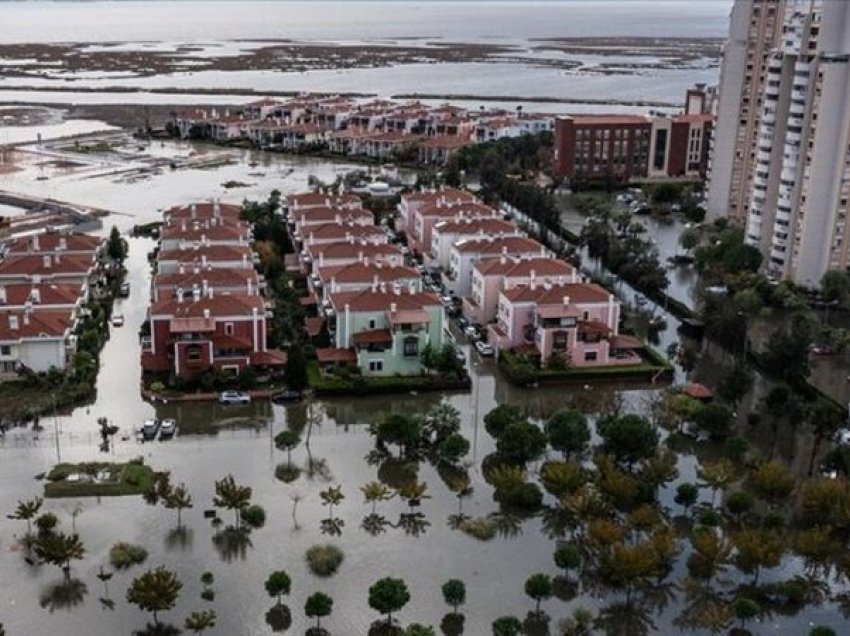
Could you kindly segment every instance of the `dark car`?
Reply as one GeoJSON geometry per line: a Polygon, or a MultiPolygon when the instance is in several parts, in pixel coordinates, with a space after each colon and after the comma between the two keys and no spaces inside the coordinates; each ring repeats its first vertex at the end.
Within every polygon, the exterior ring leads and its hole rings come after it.
{"type": "Polygon", "coordinates": [[[296,402],[301,400],[303,396],[302,391],[295,389],[285,389],[274,392],[271,396],[271,401],[276,404],[291,402],[296,402]]]}

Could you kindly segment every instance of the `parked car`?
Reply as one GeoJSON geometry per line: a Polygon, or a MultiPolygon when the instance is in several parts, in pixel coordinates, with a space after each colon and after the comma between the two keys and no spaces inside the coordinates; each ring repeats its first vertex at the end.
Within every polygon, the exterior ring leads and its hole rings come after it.
{"type": "Polygon", "coordinates": [[[220,404],[228,405],[241,404],[247,404],[251,402],[250,394],[240,391],[229,390],[231,391],[224,391],[219,394],[218,400],[220,404]]]}
{"type": "Polygon", "coordinates": [[[462,316],[457,319],[457,323],[459,327],[461,330],[465,330],[466,327],[469,326],[469,321],[464,317],[462,316]]]}
{"type": "Polygon", "coordinates": [[[124,322],[124,318],[122,314],[114,314],[111,319],[111,322],[114,327],[119,327],[123,326],[124,322]]]}
{"type": "Polygon", "coordinates": [[[130,283],[125,281],[126,282],[122,282],[119,288],[119,296],[124,297],[128,297],[130,293],[130,283]]]}
{"type": "Polygon", "coordinates": [[[296,402],[301,400],[303,395],[301,390],[295,389],[290,389],[288,388],[274,392],[271,396],[271,401],[276,404],[291,402],[296,402]]]}
{"type": "Polygon", "coordinates": [[[475,347],[479,354],[485,357],[489,357],[494,355],[494,348],[489,344],[480,340],[475,343],[475,347]]]}
{"type": "Polygon", "coordinates": [[[160,425],[158,421],[154,419],[144,421],[141,431],[142,435],[145,440],[153,440],[156,436],[159,429],[160,425]]]}
{"type": "Polygon", "coordinates": [[[459,349],[455,351],[455,357],[458,362],[463,365],[465,365],[466,361],[466,357],[464,353],[460,350],[459,349]]]}
{"type": "Polygon", "coordinates": [[[175,434],[176,430],[176,421],[173,419],[163,419],[160,425],[159,435],[160,439],[169,438],[175,434]]]}

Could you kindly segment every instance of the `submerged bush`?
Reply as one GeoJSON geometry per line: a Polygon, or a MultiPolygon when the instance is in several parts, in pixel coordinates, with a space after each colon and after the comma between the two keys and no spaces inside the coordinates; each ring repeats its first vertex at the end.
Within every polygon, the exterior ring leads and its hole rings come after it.
{"type": "Polygon", "coordinates": [[[318,576],[326,577],[334,574],[338,569],[344,559],[344,555],[341,549],[331,544],[317,544],[308,549],[305,556],[306,560],[311,571],[318,576]]]}
{"type": "Polygon", "coordinates": [[[260,528],[265,524],[266,516],[265,510],[260,505],[251,505],[241,510],[240,515],[243,522],[253,528],[260,528]]]}
{"type": "Polygon", "coordinates": [[[482,541],[487,541],[495,537],[497,530],[497,525],[492,519],[485,517],[477,517],[463,521],[459,527],[462,532],[475,538],[482,541]]]}
{"type": "Polygon", "coordinates": [[[276,466],[275,471],[275,477],[279,480],[285,483],[290,483],[298,479],[301,473],[301,469],[296,465],[288,463],[281,463],[276,466]]]}
{"type": "Polygon", "coordinates": [[[141,546],[122,542],[114,544],[110,549],[109,556],[111,565],[116,569],[126,569],[134,565],[139,564],[145,561],[148,554],[146,549],[141,546]]]}

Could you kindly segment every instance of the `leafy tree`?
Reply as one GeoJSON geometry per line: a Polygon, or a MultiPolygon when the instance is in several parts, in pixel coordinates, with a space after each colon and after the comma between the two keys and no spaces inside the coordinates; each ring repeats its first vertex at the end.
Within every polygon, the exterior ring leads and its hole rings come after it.
{"type": "Polygon", "coordinates": [[[809,631],[809,636],[836,636],[836,632],[832,628],[825,626],[815,626],[809,631]]]}
{"type": "Polygon", "coordinates": [[[690,538],[692,550],[687,562],[688,571],[696,578],[703,579],[709,582],[727,567],[732,553],[732,546],[726,538],[713,528],[701,526],[695,529],[690,538]]]}
{"type": "Polygon", "coordinates": [[[422,421],[418,416],[401,414],[387,414],[369,428],[376,437],[378,442],[398,445],[400,457],[410,450],[418,446],[422,433],[422,421]]]}
{"type": "Polygon", "coordinates": [[[826,302],[835,302],[844,303],[850,295],[850,276],[846,271],[840,270],[830,270],[824,273],[820,283],[821,295],[826,302]]]}
{"type": "Polygon", "coordinates": [[[784,553],[785,547],[784,542],[781,537],[776,531],[763,528],[746,528],[733,535],[732,539],[736,550],[734,558],[734,563],[738,569],[745,573],[754,575],[753,584],[757,584],[761,568],[766,567],[770,568],[778,566],[784,553]]]}
{"type": "Polygon", "coordinates": [[[576,491],[587,481],[582,466],[573,459],[557,462],[549,461],[544,464],[541,471],[541,482],[546,490],[555,496],[559,498],[576,491]]]}
{"type": "Polygon", "coordinates": [[[58,517],[52,512],[45,512],[36,518],[35,523],[40,533],[45,533],[53,531],[58,525],[59,521],[58,517]]]}
{"type": "Polygon", "coordinates": [[[653,425],[645,418],[630,414],[618,417],[606,418],[600,421],[598,425],[599,433],[603,440],[603,446],[607,453],[611,453],[618,461],[626,463],[630,467],[635,463],[648,458],[654,454],[658,444],[658,434],[653,425]]]}
{"type": "Polygon", "coordinates": [[[287,356],[285,372],[286,385],[290,388],[296,390],[305,390],[309,385],[307,369],[307,362],[302,345],[298,342],[294,342],[287,348],[287,356]]]}
{"type": "Polygon", "coordinates": [[[733,421],[733,416],[731,411],[727,408],[719,404],[713,403],[706,404],[696,412],[694,419],[696,425],[708,434],[713,439],[722,439],[729,435],[733,421]]]}
{"type": "Polygon", "coordinates": [[[430,410],[426,416],[423,429],[425,434],[432,443],[440,444],[451,436],[459,433],[461,425],[460,412],[450,404],[446,402],[442,402],[430,410]]]}
{"type": "Polygon", "coordinates": [[[494,438],[498,439],[506,428],[511,424],[528,421],[518,406],[503,404],[494,408],[485,415],[483,419],[486,431],[494,438]]]}
{"type": "Polygon", "coordinates": [[[379,580],[370,587],[368,593],[368,602],[370,607],[379,612],[387,615],[387,623],[392,624],[392,613],[400,610],[410,601],[410,595],[406,583],[401,579],[387,577],[379,580]]]}
{"type": "Polygon", "coordinates": [[[321,619],[330,615],[333,607],[333,599],[329,596],[321,592],[315,592],[308,597],[305,602],[304,610],[307,617],[311,618],[315,617],[317,621],[316,625],[317,629],[321,629],[321,619]]]}
{"type": "Polygon", "coordinates": [[[470,447],[470,443],[464,436],[459,433],[452,433],[437,445],[437,456],[442,460],[448,463],[453,464],[457,463],[460,459],[469,453],[470,447]]]}
{"type": "Polygon", "coordinates": [[[154,623],[158,625],[158,612],[172,609],[176,603],[183,585],[174,573],[161,566],[153,570],[149,570],[134,579],[127,591],[126,598],[129,603],[136,605],[142,610],[153,613],[154,623]]]}
{"type": "Polygon", "coordinates": [[[445,602],[453,608],[453,613],[457,615],[459,607],[465,603],[466,597],[466,588],[464,583],[458,579],[450,579],[443,584],[441,588],[442,594],[445,602]]]}
{"type": "Polygon", "coordinates": [[[590,440],[590,431],[586,419],[580,411],[570,408],[566,408],[557,411],[548,419],[545,425],[545,430],[549,443],[553,449],[560,451],[567,457],[571,454],[580,454],[585,451],[590,440]]]}
{"type": "Polygon", "coordinates": [[[800,314],[792,317],[790,327],[774,331],[769,337],[766,349],[762,354],[762,362],[770,373],[789,382],[793,382],[808,376],[810,372],[809,353],[814,334],[811,320],[804,315],[800,314]]]}
{"type": "Polygon", "coordinates": [[[776,461],[760,463],[749,475],[749,484],[754,493],[770,505],[774,506],[787,498],[793,490],[795,482],[794,478],[784,466],[776,461]]]}
{"type": "Polygon", "coordinates": [[[274,438],[274,441],[276,448],[287,451],[287,464],[291,465],[291,450],[299,444],[301,440],[299,434],[294,431],[287,429],[280,431],[274,438]]]}
{"type": "Polygon", "coordinates": [[[377,504],[382,501],[385,501],[391,498],[393,494],[389,487],[378,481],[370,481],[363,485],[360,489],[364,496],[365,501],[372,504],[372,514],[376,513],[377,504]]]}
{"type": "Polygon", "coordinates": [[[116,226],[113,226],[110,232],[106,247],[107,254],[114,262],[122,263],[126,257],[127,253],[127,245],[116,226]]]}
{"type": "Polygon", "coordinates": [[[519,619],[513,616],[503,616],[496,619],[492,624],[492,632],[493,636],[519,636],[522,632],[522,624],[519,619]]]}
{"type": "Polygon", "coordinates": [[[573,544],[566,544],[557,548],[553,555],[554,563],[560,568],[568,572],[572,570],[576,570],[580,567],[582,559],[578,548],[573,544]]]}
{"type": "Polygon", "coordinates": [[[27,523],[27,534],[31,534],[31,525],[32,521],[37,515],[43,503],[43,499],[39,497],[28,500],[19,500],[14,513],[12,513],[11,518],[18,520],[25,520],[27,523]]]}
{"type": "Polygon", "coordinates": [[[725,371],[717,385],[716,390],[718,396],[722,399],[735,407],[752,388],[754,379],[752,373],[746,364],[742,362],[736,362],[731,368],[725,371]]]}
{"type": "Polygon", "coordinates": [[[695,484],[689,483],[682,483],[677,487],[674,499],[675,503],[681,505],[686,511],[698,501],[699,489],[695,484]]]}
{"type": "Polygon", "coordinates": [[[216,612],[212,610],[205,610],[194,612],[186,618],[184,625],[185,629],[194,633],[200,634],[207,630],[215,627],[217,618],[216,612]]]}
{"type": "Polygon", "coordinates": [[[611,588],[625,590],[627,605],[631,603],[631,593],[637,588],[646,586],[657,573],[658,561],[655,553],[645,542],[632,545],[621,542],[617,542],[601,555],[598,570],[601,580],[611,588]]]}
{"type": "Polygon", "coordinates": [[[279,570],[271,573],[268,577],[265,583],[265,588],[269,596],[277,599],[277,604],[282,606],[282,596],[290,594],[291,586],[291,579],[287,572],[283,570],[279,570]]]}
{"type": "Polygon", "coordinates": [[[536,613],[541,614],[541,602],[548,599],[553,595],[553,588],[551,578],[547,575],[540,573],[532,574],[526,581],[524,587],[526,595],[533,599],[536,603],[536,613]]]}
{"type": "Polygon", "coordinates": [[[220,481],[215,481],[215,495],[213,499],[213,505],[217,507],[233,510],[236,518],[236,526],[238,527],[240,523],[240,511],[249,505],[252,494],[252,488],[245,486],[241,486],[236,483],[232,475],[228,475],[220,481]]]}
{"type": "Polygon", "coordinates": [[[752,600],[744,597],[736,599],[732,607],[736,617],[740,620],[742,625],[759,615],[761,608],[759,604],[752,600]]]}
{"type": "Polygon", "coordinates": [[[63,569],[66,579],[70,579],[70,564],[72,560],[81,560],[85,554],[85,548],[78,535],[50,532],[39,536],[34,543],[34,551],[40,559],[50,564],[55,565],[63,569]]]}
{"type": "Polygon", "coordinates": [[[496,450],[503,458],[522,464],[535,460],[545,452],[546,446],[546,438],[542,430],[535,425],[525,420],[518,422],[513,422],[506,427],[496,442],[496,450]]]}
{"type": "Polygon", "coordinates": [[[726,499],[725,505],[729,512],[736,517],[736,519],[740,520],[741,516],[749,512],[752,508],[754,503],[752,495],[744,491],[735,491],[737,492],[730,493],[726,499]]]}

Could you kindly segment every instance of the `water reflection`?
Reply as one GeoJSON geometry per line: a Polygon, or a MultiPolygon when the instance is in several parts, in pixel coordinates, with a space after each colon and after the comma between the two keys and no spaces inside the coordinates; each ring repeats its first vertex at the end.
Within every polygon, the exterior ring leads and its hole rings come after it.
{"type": "Polygon", "coordinates": [[[78,579],[63,579],[59,582],[46,586],[41,593],[39,599],[40,606],[46,609],[51,613],[58,610],[71,610],[84,602],[85,597],[88,593],[88,589],[85,583],[78,579]]]}
{"type": "Polygon", "coordinates": [[[285,605],[276,605],[267,611],[265,616],[265,620],[273,632],[284,632],[292,625],[292,616],[289,608],[285,605]]]}
{"type": "Polygon", "coordinates": [[[235,560],[245,560],[247,556],[249,548],[253,546],[250,536],[250,530],[246,528],[236,528],[229,526],[213,534],[212,542],[221,558],[225,563],[229,563],[235,560]]]}
{"type": "Polygon", "coordinates": [[[165,623],[155,623],[148,623],[144,629],[132,632],[134,636],[177,636],[181,633],[180,629],[173,625],[165,623]]]}
{"type": "Polygon", "coordinates": [[[191,550],[194,537],[194,531],[190,528],[183,526],[170,529],[165,536],[165,545],[168,550],[191,550]]]}
{"type": "Polygon", "coordinates": [[[361,528],[368,534],[374,537],[385,533],[391,524],[386,517],[377,513],[372,513],[363,518],[361,524],[361,528]]]}

